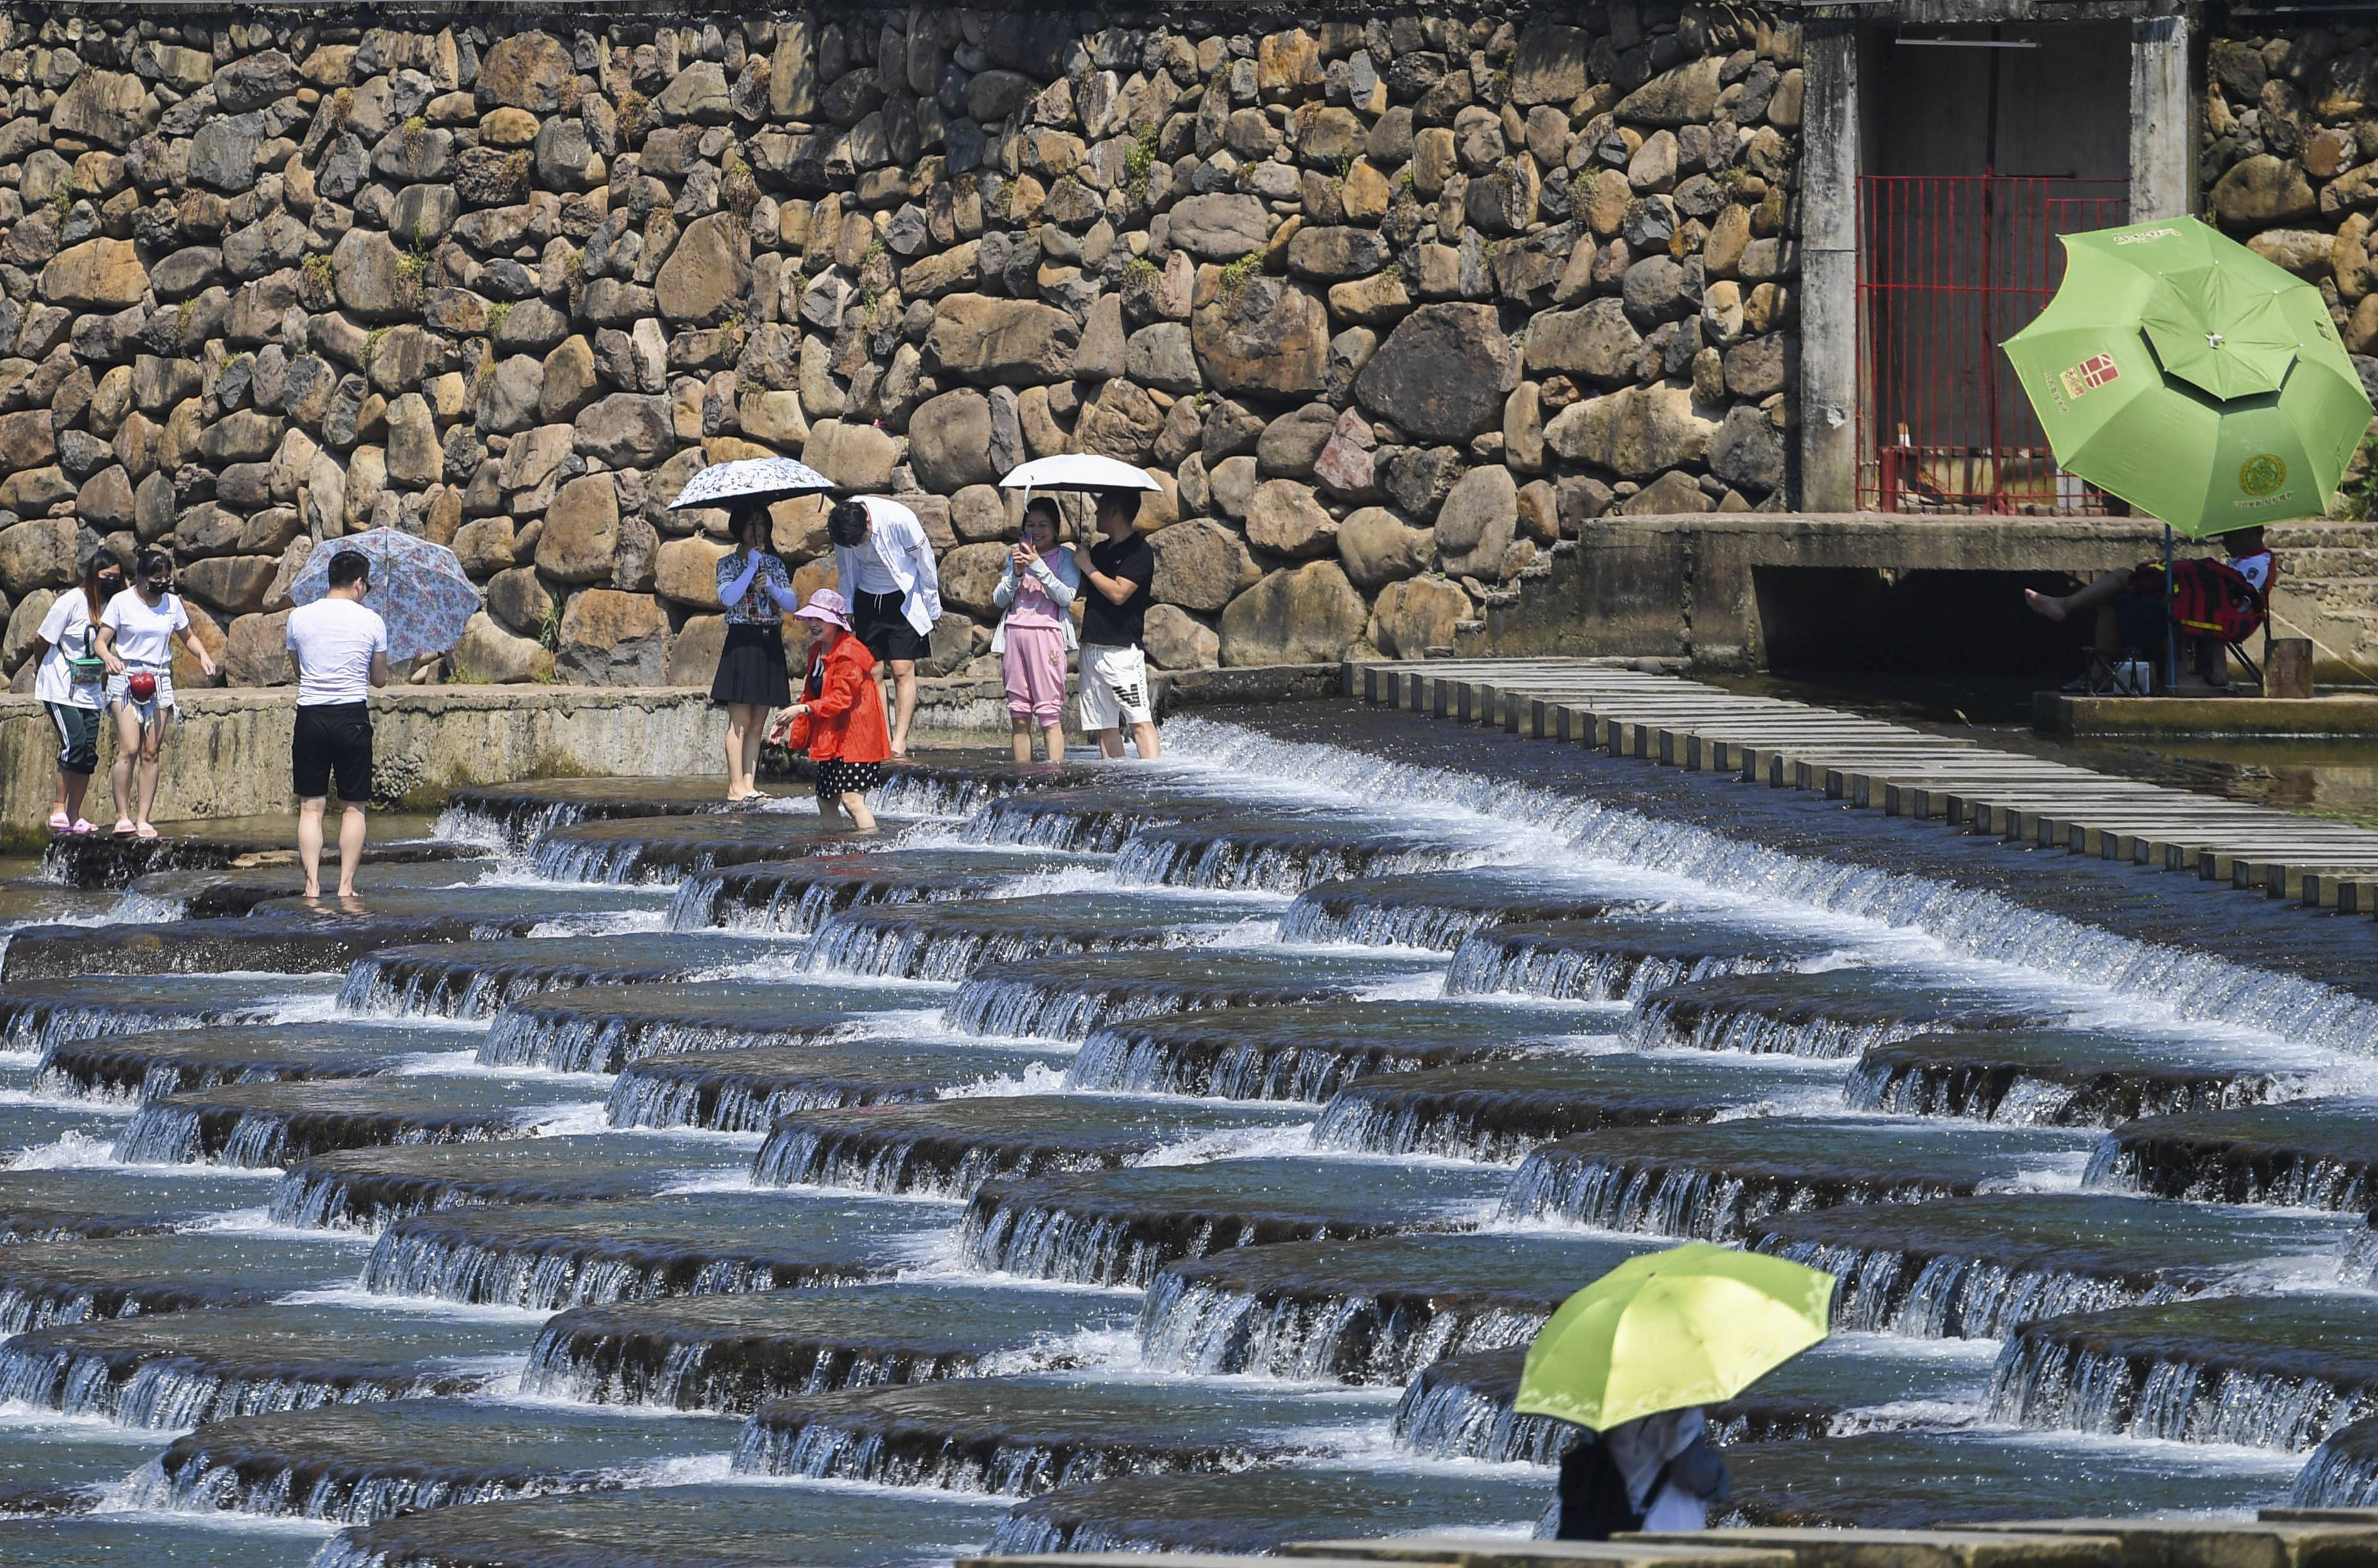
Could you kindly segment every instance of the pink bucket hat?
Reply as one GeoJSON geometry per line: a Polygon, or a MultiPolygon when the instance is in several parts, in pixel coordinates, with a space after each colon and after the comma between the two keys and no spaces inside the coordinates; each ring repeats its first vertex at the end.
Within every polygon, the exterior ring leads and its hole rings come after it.
{"type": "Polygon", "coordinates": [[[839,593],[832,589],[821,589],[812,594],[807,602],[796,612],[796,618],[832,624],[847,632],[851,630],[847,602],[839,593]]]}

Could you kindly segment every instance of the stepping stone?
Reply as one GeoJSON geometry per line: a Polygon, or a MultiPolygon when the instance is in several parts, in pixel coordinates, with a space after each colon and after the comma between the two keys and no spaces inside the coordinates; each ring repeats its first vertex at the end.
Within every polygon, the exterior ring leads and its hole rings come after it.
{"type": "Polygon", "coordinates": [[[551,1085],[525,1096],[522,1086],[498,1079],[406,1077],[227,1084],[150,1101],[138,1111],[117,1143],[115,1158],[136,1164],[211,1163],[247,1167],[279,1166],[330,1151],[385,1144],[454,1143],[524,1136],[573,1107],[553,1104],[565,1096],[551,1085]]]}
{"type": "Polygon", "coordinates": [[[1141,826],[1119,846],[1113,873],[1121,882],[1135,884],[1294,894],[1317,883],[1362,876],[1439,870],[1477,863],[1507,845],[1482,831],[1419,830],[1389,818],[1364,819],[1341,811],[1307,820],[1274,816],[1242,819],[1221,815],[1141,826]]]}
{"type": "MultiPolygon", "coordinates": [[[[469,942],[479,928],[472,920],[420,919],[403,920],[331,916],[302,923],[292,919],[225,918],[142,925],[40,926],[22,929],[10,935],[0,968],[0,979],[11,983],[95,975],[169,975],[238,972],[288,974],[337,972],[376,949],[402,945],[469,942]]],[[[537,922],[518,919],[506,923],[518,935],[537,922]]]]}
{"type": "Polygon", "coordinates": [[[863,836],[846,825],[825,826],[811,809],[585,822],[554,828],[540,836],[531,853],[533,874],[549,881],[607,884],[658,882],[673,884],[689,874],[735,863],[779,861],[799,856],[854,853],[883,847],[915,824],[881,815],[882,836],[863,836]]]}
{"type": "Polygon", "coordinates": [[[1079,1357],[1071,1342],[1125,1331],[1138,1319],[1139,1304],[1118,1294],[918,1280],[824,1289],[705,1296],[572,1309],[551,1319],[536,1337],[522,1381],[523,1392],[585,1402],[750,1412],[771,1398],[795,1393],[976,1376],[998,1368],[1013,1371],[1073,1365],[1079,1357]]]}
{"type": "MultiPolygon", "coordinates": [[[[2202,1514],[2249,1510],[2286,1495],[2293,1461],[2257,1465],[2228,1457],[2217,1464],[2192,1464],[2163,1448],[1961,1429],[1938,1432],[1897,1431],[1834,1435],[1814,1442],[1768,1442],[1729,1447],[1723,1453],[1733,1478],[1732,1517],[1749,1526],[1888,1530],[1936,1529],[1992,1520],[2023,1521],[2113,1515],[2202,1514]]],[[[1744,1530],[1726,1537],[1751,1548],[1773,1543],[1764,1530],[1744,1530]]],[[[1705,1538],[1653,1534],[1641,1538],[1687,1544],[1705,1538]]],[[[2037,1541],[2027,1539],[2021,1562],[2041,1561],[2037,1541]]]]}
{"type": "Polygon", "coordinates": [[[2297,1507],[2318,1509],[2367,1509],[2378,1507],[2378,1419],[2369,1419],[2341,1428],[2329,1435],[2302,1466],[2288,1502],[2297,1507]]]}
{"type": "Polygon", "coordinates": [[[985,969],[1045,958],[1207,947],[1249,918],[1244,906],[1208,900],[1151,899],[1128,894],[1069,893],[1022,898],[863,908],[831,915],[804,947],[801,961],[804,970],[917,981],[960,981],[985,969]]]}
{"type": "Polygon", "coordinates": [[[991,1183],[976,1191],[960,1233],[960,1243],[972,1265],[988,1271],[1087,1285],[1147,1286],[1158,1267],[1174,1260],[1283,1241],[1365,1238],[1401,1231],[1468,1228],[1491,1211],[1505,1184],[1499,1174],[1453,1167],[1293,1156],[1217,1160],[1192,1165],[1136,1167],[991,1183]]]}
{"type": "MultiPolygon", "coordinates": [[[[609,929],[646,929],[668,909],[665,890],[641,887],[525,886],[510,883],[453,887],[387,887],[367,881],[357,896],[353,914],[365,920],[473,922],[473,939],[483,940],[566,931],[594,934],[609,929]]],[[[250,912],[250,920],[314,922],[324,917],[321,904],[291,896],[258,903],[250,912]]]]}
{"type": "Polygon", "coordinates": [[[1393,959],[1356,956],[1309,958],[1292,954],[1234,949],[1219,951],[1158,951],[1135,954],[1127,964],[1097,958],[1025,959],[974,975],[962,983],[945,1011],[950,1025],[967,1033],[1079,1040],[1102,1025],[1145,1017],[1226,1007],[1283,1006],[1357,1000],[1363,992],[1411,981],[1426,971],[1393,959]]]}
{"type": "Polygon", "coordinates": [[[740,864],[689,876],[679,887],[670,915],[676,930],[711,926],[794,935],[810,934],[834,913],[859,907],[959,900],[991,897],[1031,874],[1089,862],[1039,851],[908,850],[740,864]]]}
{"type": "Polygon", "coordinates": [[[441,835],[491,840],[516,850],[529,848],[543,833],[575,823],[727,813],[730,808],[720,778],[607,778],[528,779],[507,784],[467,787],[454,791],[438,825],[441,835]]]}
{"type": "Polygon", "coordinates": [[[2036,1429],[2073,1430],[2193,1443],[2222,1443],[2302,1453],[2348,1424],[2378,1414],[2378,1296],[2257,1293],[2048,1318],[2024,1326],[2008,1341],[1993,1378],[1991,1417],[2036,1429]]]}
{"type": "Polygon", "coordinates": [[[1295,1124],[1296,1113],[1286,1108],[1208,1105],[1171,1099],[1049,1094],[999,1095],[790,1113],[777,1120],[753,1163],[753,1180],[773,1186],[801,1184],[889,1194],[912,1193],[967,1200],[984,1181],[1077,1170],[1119,1168],[1169,1146],[1295,1124]]]}
{"type": "MultiPolygon", "coordinates": [[[[33,1516],[83,1514],[95,1508],[130,1475],[141,1469],[157,1453],[157,1436],[102,1426],[90,1421],[15,1412],[0,1429],[0,1519],[12,1552],[23,1550],[28,1534],[38,1534],[42,1521],[33,1516]]],[[[37,1553],[31,1562],[105,1562],[102,1557],[48,1558],[37,1553]]],[[[11,1562],[28,1561],[12,1555],[11,1562]]]]}
{"type": "Polygon", "coordinates": [[[1902,977],[1884,971],[1850,970],[1740,977],[1679,984],[1639,998],[1628,1021],[1627,1036],[1639,1045],[1838,1058],[1857,1056],[1871,1046],[1928,1033],[2056,1029],[2066,1022],[2061,1013],[1980,990],[1902,977]]]}
{"type": "Polygon", "coordinates": [[[1218,800],[1189,780],[1171,781],[1158,777],[1135,786],[1107,783],[1082,788],[1015,794],[993,802],[971,815],[960,832],[967,842],[1085,853],[1112,854],[1137,830],[1157,825],[1233,815],[1244,818],[1249,809],[1243,802],[1218,800]]]}
{"type": "Polygon", "coordinates": [[[464,1043],[450,1031],[375,1027],[345,1023],[197,1029],[128,1036],[106,1036],[53,1046],[42,1062],[42,1083],[75,1092],[117,1099],[147,1099],[223,1085],[322,1079],[350,1079],[390,1073],[426,1055],[450,1054],[464,1043]]]}
{"type": "Polygon", "coordinates": [[[138,1317],[33,1330],[0,1343],[0,1396],[70,1415],[100,1417],[123,1426],[174,1431],[242,1414],[474,1392],[499,1373],[486,1363],[492,1345],[486,1320],[317,1305],[280,1305],[138,1317]]]}
{"type": "Polygon", "coordinates": [[[1678,1127],[1615,1127],[1543,1145],[1523,1161],[1503,1202],[1507,1220],[1547,1220],[1595,1229],[1714,1241],[1735,1239],[1772,1214],[1848,1204],[1909,1204],[2015,1185],[2079,1163],[2087,1145],[2074,1135],[2044,1128],[1976,1127],[1935,1121],[1847,1120],[1839,1116],[1760,1116],[1678,1127]]]}
{"type": "Polygon", "coordinates": [[[325,1562],[420,1568],[558,1568],[565,1564],[607,1564],[618,1568],[851,1564],[917,1568],[944,1562],[990,1535],[1007,1504],[940,1494],[748,1482],[649,1487],[590,1495],[548,1497],[434,1510],[347,1529],[323,1549],[325,1562]]]}
{"type": "MultiPolygon", "coordinates": [[[[928,753],[886,762],[878,810],[914,814],[970,818],[996,802],[1015,795],[1085,788],[1112,779],[1114,769],[1102,764],[1065,761],[1017,764],[1011,758],[990,754],[953,755],[928,753]]],[[[813,780],[814,774],[803,759],[797,759],[801,777],[813,780]]]]}
{"type": "Polygon", "coordinates": [[[1516,1162],[1541,1142],[1605,1128],[1697,1122],[1809,1092],[1808,1074],[1795,1070],[1765,1070],[1686,1055],[1565,1052],[1369,1078],[1338,1092],[1325,1108],[1314,1137],[1317,1147],[1380,1153],[1416,1153],[1502,1163],[1516,1162]]]}
{"type": "Polygon", "coordinates": [[[1089,1035],[1067,1069],[1066,1085],[1075,1090],[1168,1093],[1240,1100],[1326,1101],[1348,1083],[1521,1055],[1587,1024],[1580,1012],[1538,1007],[1501,1007],[1491,1003],[1401,1000],[1208,1009],[1171,1016],[1145,1017],[1103,1025],[1089,1035]]]}
{"type": "Polygon", "coordinates": [[[0,1247],[0,1335],[56,1324],[222,1308],[260,1306],[292,1292],[351,1284],[364,1257],[360,1248],[331,1241],[258,1236],[253,1233],[204,1231],[188,1233],[46,1242],[0,1247]]]}
{"type": "Polygon", "coordinates": [[[144,1235],[176,1229],[204,1216],[257,1207],[271,1189],[268,1180],[244,1173],[124,1166],[113,1164],[0,1171],[0,1248],[25,1243],[144,1235]]]}
{"type": "Polygon", "coordinates": [[[359,959],[350,970],[339,996],[342,1009],[368,1016],[431,1015],[462,1018],[490,1018],[505,1004],[534,994],[587,986],[655,983],[686,980],[781,956],[784,949],[774,945],[717,935],[648,934],[637,935],[510,939],[470,943],[461,947],[395,947],[359,959]]]}
{"type": "Polygon", "coordinates": [[[76,1516],[10,1521],[10,1547],[26,1568],[82,1568],[88,1564],[118,1562],[186,1568],[312,1568],[323,1542],[317,1532],[258,1528],[225,1528],[221,1522],[110,1512],[76,1516]]]}
{"type": "Polygon", "coordinates": [[[1591,921],[1609,914],[1641,910],[1644,900],[1615,894],[1589,881],[1549,874],[1537,867],[1482,865],[1463,870],[1428,872],[1321,882],[1302,891],[1279,918],[1282,941],[1413,947],[1451,951],[1475,930],[1516,923],[1591,921]]]}
{"type": "Polygon", "coordinates": [[[1801,969],[1827,959],[1839,952],[1837,942],[1701,924],[1608,918],[1499,924],[1475,932],[1456,949],[1447,973],[1447,995],[1518,995],[1564,1000],[1607,1002],[1633,1000],[1656,991],[1691,982],[1801,969]]]}
{"type": "Polygon", "coordinates": [[[125,1106],[111,1103],[65,1102],[23,1097],[27,1090],[18,1087],[13,1093],[0,1094],[0,1166],[27,1163],[32,1166],[94,1164],[105,1160],[129,1120],[125,1106]]]}
{"type": "Polygon", "coordinates": [[[739,1473],[1027,1496],[1121,1475],[1179,1475],[1242,1469],[1249,1465],[1327,1449],[1332,1428],[1376,1417],[1376,1398],[1336,1390],[1267,1388],[1188,1381],[1093,1381],[1078,1373],[980,1378],[796,1395],[770,1402],[751,1417],[733,1461],[739,1473]]]}
{"type": "Polygon", "coordinates": [[[1333,1465],[1267,1467],[1219,1475],[1125,1477],[1055,1491],[1020,1503],[990,1538],[993,1553],[1103,1552],[1277,1553],[1289,1543],[1326,1537],[1359,1537],[1483,1527],[1519,1533],[1545,1511],[1550,1494],[1542,1476],[1468,1467],[1370,1468],[1333,1465]]]}
{"type": "Polygon", "coordinates": [[[1956,1116],[2073,1127],[2110,1127],[2139,1116],[2164,1116],[2293,1097],[2313,1080],[2322,1065],[2308,1054],[2300,1063],[2274,1059],[2266,1046],[2231,1047],[2178,1038],[2133,1037],[2074,1030],[2012,1031],[1925,1034],[1866,1049],[1847,1088],[1848,1100],[1856,1108],[1896,1115],[1956,1116]]]}
{"type": "Polygon", "coordinates": [[[119,899],[104,890],[74,888],[34,878],[0,878],[0,930],[62,923],[89,923],[112,918],[153,918],[146,914],[125,915],[117,913],[119,899]]]}
{"type": "Polygon", "coordinates": [[[1925,1337],[2002,1338],[2033,1319],[2235,1289],[2286,1260],[2325,1274],[2353,1225],[2332,1217],[2071,1193],[2019,1193],[1951,1199],[1913,1204],[1863,1205],[1772,1216],[1749,1227],[1749,1246],[1835,1273],[1842,1282],[1833,1310],[1836,1327],[1925,1337]]]}
{"type": "Polygon", "coordinates": [[[717,1418],[638,1419],[601,1411],[429,1397],[239,1417],[212,1423],[176,1440],[151,1467],[135,1477],[127,1501],[134,1507],[177,1512],[234,1512],[365,1525],[414,1511],[490,1503],[522,1496],[609,1490],[667,1464],[712,1456],[737,1441],[736,1425],[717,1418]]]}
{"type": "MultiPolygon", "coordinates": [[[[1889,1408],[1897,1405],[1936,1415],[1940,1406],[1977,1404],[1987,1396],[1994,1347],[1976,1346],[1979,1354],[1943,1356],[1932,1345],[1916,1346],[1871,1335],[1840,1333],[1771,1372],[1739,1398],[1709,1408],[1713,1441],[1721,1444],[1825,1440],[1852,1411],[1858,1429],[1898,1429],[1915,1418],[1894,1419],[1889,1408]]],[[[1578,1428],[1548,1417],[1516,1415],[1514,1408],[1526,1355],[1524,1345],[1439,1360],[1423,1368],[1407,1387],[1390,1422],[1397,1446],[1420,1457],[1555,1465],[1578,1435],[1578,1428]]]]}
{"type": "MultiPolygon", "coordinates": [[[[303,887],[302,872],[294,864],[245,870],[191,870],[161,872],[137,879],[121,893],[112,914],[118,921],[152,922],[244,916],[264,904],[295,898],[303,887]]],[[[376,898],[399,889],[434,888],[454,891],[475,887],[498,869],[494,858],[426,862],[378,866],[363,880],[362,895],[376,898]]],[[[511,886],[513,894],[533,896],[536,890],[511,886]]]]}
{"type": "Polygon", "coordinates": [[[493,1067],[534,1067],[559,1072],[619,1073],[631,1063],[668,1055],[792,1045],[856,1035],[869,1025],[860,1016],[868,1011],[916,1007],[917,994],[890,988],[814,983],[776,983],[739,981],[731,986],[703,983],[603,983],[522,995],[501,1006],[477,1052],[481,1064],[493,1067]]]}
{"type": "Polygon", "coordinates": [[[585,1134],[475,1142],[362,1148],[318,1155],[291,1166],[271,1191],[270,1212],[275,1224],[312,1228],[333,1227],[375,1230],[413,1214],[478,1203],[580,1203],[602,1200],[647,1197],[687,1183],[739,1176],[750,1161],[739,1151],[689,1140],[585,1134]]]}
{"type": "Polygon", "coordinates": [[[606,1117],[614,1128],[693,1128],[720,1132],[766,1133],[779,1116],[797,1111],[938,1100],[945,1092],[1012,1080],[1035,1071],[1050,1076],[1063,1069],[1063,1053],[992,1045],[869,1038],[649,1058],[625,1067],[611,1089],[606,1117]]]}
{"type": "Polygon", "coordinates": [[[928,1228],[949,1220],[927,1206],[866,1200],[723,1190],[570,1204],[536,1203],[440,1210],[397,1220],[381,1233],[362,1272],[363,1288],[376,1294],[546,1310],[675,1295],[765,1291],[796,1285],[844,1284],[880,1278],[918,1260],[937,1237],[928,1228]]]}
{"type": "Polygon", "coordinates": [[[1579,1237],[1529,1231],[1407,1236],[1354,1242],[1285,1243],[1167,1264],[1151,1283],[1141,1318],[1141,1356],[1147,1367],[1204,1375],[1253,1375],[1294,1381],[1401,1383],[1435,1358],[1525,1343],[1573,1291],[1651,1245],[1615,1237],[1579,1237]]]}
{"type": "Polygon", "coordinates": [[[2161,1197],[2360,1211],[2378,1207],[2378,1097],[2332,1097],[2144,1119],[2115,1128],[2105,1136],[2087,1176],[2093,1185],[2123,1186],[2161,1197]]]}
{"type": "Polygon", "coordinates": [[[250,979],[192,977],[177,979],[108,978],[13,983],[0,990],[0,1051],[40,1054],[64,1042],[129,1033],[269,1021],[297,999],[328,997],[321,982],[299,978],[273,982],[268,989],[250,979]]]}
{"type": "MultiPolygon", "coordinates": [[[[195,831],[170,830],[150,840],[103,834],[52,839],[42,854],[42,874],[47,879],[78,888],[122,888],[142,876],[171,870],[220,870],[296,864],[291,819],[277,814],[242,819],[214,819],[195,831]]],[[[484,858],[484,847],[431,838],[375,838],[364,848],[361,863],[373,866],[484,858]]]]}

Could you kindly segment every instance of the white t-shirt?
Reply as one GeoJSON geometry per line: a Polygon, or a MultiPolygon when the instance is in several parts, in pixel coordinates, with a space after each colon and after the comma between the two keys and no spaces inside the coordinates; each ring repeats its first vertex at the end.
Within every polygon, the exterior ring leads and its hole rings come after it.
{"type": "Polygon", "coordinates": [[[371,689],[369,677],[372,657],[389,651],[387,630],[382,616],[355,600],[326,597],[293,609],[287,621],[286,646],[296,656],[301,672],[298,706],[366,703],[371,689]]]}
{"type": "Polygon", "coordinates": [[[35,696],[46,704],[97,709],[103,681],[77,685],[68,663],[72,657],[96,657],[95,632],[85,596],[79,587],[70,587],[58,597],[42,619],[36,635],[48,645],[37,671],[35,696]]]}
{"type": "Polygon", "coordinates": [[[145,601],[137,588],[126,587],[111,598],[102,613],[102,625],[115,629],[115,652],[126,663],[163,669],[170,665],[172,637],[190,626],[187,611],[177,595],[164,594],[153,609],[145,601]]]}

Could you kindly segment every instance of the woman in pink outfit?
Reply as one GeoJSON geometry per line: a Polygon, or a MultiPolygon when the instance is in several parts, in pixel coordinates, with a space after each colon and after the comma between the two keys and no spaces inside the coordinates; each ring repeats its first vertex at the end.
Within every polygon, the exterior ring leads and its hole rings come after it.
{"type": "Polygon", "coordinates": [[[1062,760],[1064,748],[1063,719],[1068,652],[1076,643],[1069,609],[1079,588],[1079,572],[1069,553],[1057,549],[1058,510],[1053,500],[1041,496],[1027,505],[1020,537],[993,592],[993,604],[1005,611],[991,646],[1002,655],[1004,692],[1013,724],[1014,756],[1019,764],[1032,761],[1032,730],[1039,728],[1049,762],[1062,760]]]}

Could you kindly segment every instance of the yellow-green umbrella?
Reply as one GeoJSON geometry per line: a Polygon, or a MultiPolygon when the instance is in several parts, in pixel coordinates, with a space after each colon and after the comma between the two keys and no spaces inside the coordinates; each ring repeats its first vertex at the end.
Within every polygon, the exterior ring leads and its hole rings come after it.
{"type": "Polygon", "coordinates": [[[2318,289],[2192,218],[2181,217],[2062,236],[2067,271],[2044,312],[2002,345],[2061,466],[2192,538],[2324,513],[2373,411],[2318,289]]]}
{"type": "Polygon", "coordinates": [[[1730,1400],[1779,1364],[1827,1337],[1835,1276],[1779,1258],[1697,1243],[1630,1259],[1567,1299],[1540,1332],[1528,1351],[1516,1405],[1518,1413],[1546,1416],[1602,1431],[1653,1413],[1730,1400]]]}

